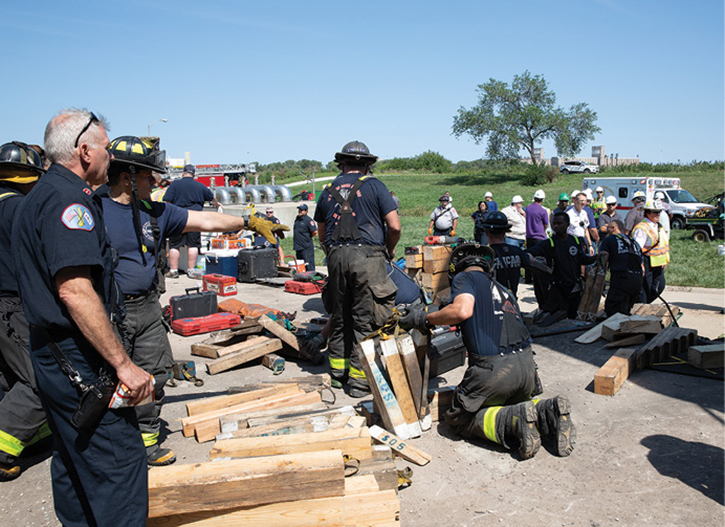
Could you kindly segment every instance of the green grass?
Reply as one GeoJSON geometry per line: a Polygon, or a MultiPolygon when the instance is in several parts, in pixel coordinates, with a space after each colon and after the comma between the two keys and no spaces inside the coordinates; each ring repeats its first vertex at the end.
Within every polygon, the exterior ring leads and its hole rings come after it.
{"type": "MultiPolygon", "coordinates": [[[[401,199],[401,216],[402,233],[397,252],[398,257],[403,255],[403,247],[421,244],[427,233],[430,214],[438,203],[438,199],[446,190],[450,193],[459,216],[457,235],[473,239],[473,223],[470,217],[486,191],[491,191],[500,208],[509,204],[513,196],[518,194],[523,197],[525,205],[529,203],[538,187],[523,186],[521,182],[524,173],[511,172],[491,175],[419,174],[376,175],[401,199]]],[[[690,240],[691,231],[674,232],[671,240],[672,262],[666,270],[667,283],[671,285],[725,288],[725,258],[717,256],[717,245],[724,242],[717,241],[701,244],[690,240]]],[[[723,191],[724,182],[722,173],[717,171],[701,172],[653,173],[606,174],[602,176],[645,177],[679,177],[682,181],[682,186],[701,200],[723,191]]],[[[581,188],[582,176],[570,174],[558,178],[555,182],[542,185],[547,197],[544,204],[550,208],[555,206],[559,194],[581,188]]],[[[287,239],[282,241],[285,254],[293,254],[292,241],[287,239]]],[[[316,249],[316,262],[321,265],[324,255],[320,249],[316,249]]],[[[303,187],[296,187],[297,192],[303,187]]]]}

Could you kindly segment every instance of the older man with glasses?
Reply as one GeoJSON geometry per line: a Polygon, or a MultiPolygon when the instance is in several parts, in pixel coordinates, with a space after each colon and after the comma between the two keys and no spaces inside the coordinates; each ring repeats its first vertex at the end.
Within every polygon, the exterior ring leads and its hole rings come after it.
{"type": "Polygon", "coordinates": [[[12,235],[12,241],[21,299],[30,328],[30,351],[40,396],[54,439],[54,451],[51,466],[56,514],[63,525],[145,525],[148,503],[146,454],[133,408],[108,409],[110,396],[119,381],[128,388],[130,404],[138,404],[153,393],[152,377],[133,363],[113,329],[112,323],[119,314],[113,271],[115,263],[99,200],[91,190],[106,182],[111,157],[107,121],[86,110],[68,109],[62,111],[49,122],[45,131],[45,151],[52,165],[19,207],[12,235]]]}

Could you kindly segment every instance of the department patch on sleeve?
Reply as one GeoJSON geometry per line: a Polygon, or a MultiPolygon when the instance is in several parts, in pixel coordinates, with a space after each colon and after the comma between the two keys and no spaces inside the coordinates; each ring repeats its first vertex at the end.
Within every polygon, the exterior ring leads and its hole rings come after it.
{"type": "Polygon", "coordinates": [[[77,203],[69,206],[63,211],[61,219],[63,224],[69,229],[74,230],[79,230],[92,231],[95,225],[93,217],[89,210],[86,206],[77,203]]]}

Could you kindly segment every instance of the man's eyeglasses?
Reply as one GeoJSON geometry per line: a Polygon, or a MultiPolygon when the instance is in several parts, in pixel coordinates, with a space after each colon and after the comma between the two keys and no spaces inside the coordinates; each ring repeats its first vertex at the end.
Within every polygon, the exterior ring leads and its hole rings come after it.
{"type": "Polygon", "coordinates": [[[79,146],[79,142],[80,138],[90,127],[94,122],[100,122],[98,118],[96,117],[94,113],[91,112],[91,116],[88,122],[83,128],[78,135],[76,139],[74,144],[74,148],[77,148],[79,146]]]}

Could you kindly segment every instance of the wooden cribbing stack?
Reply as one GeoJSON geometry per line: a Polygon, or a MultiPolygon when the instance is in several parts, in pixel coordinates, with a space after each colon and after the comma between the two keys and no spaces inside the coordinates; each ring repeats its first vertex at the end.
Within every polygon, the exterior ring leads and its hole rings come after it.
{"type": "Polygon", "coordinates": [[[577,311],[577,319],[583,321],[592,322],[596,320],[605,284],[606,271],[598,265],[587,267],[586,274],[585,287],[577,311]]]}
{"type": "Polygon", "coordinates": [[[426,245],[406,249],[413,250],[418,252],[414,254],[406,254],[406,269],[409,275],[415,278],[419,281],[421,286],[427,289],[432,293],[436,293],[449,287],[448,270],[448,266],[452,250],[449,245],[426,245]]]}

